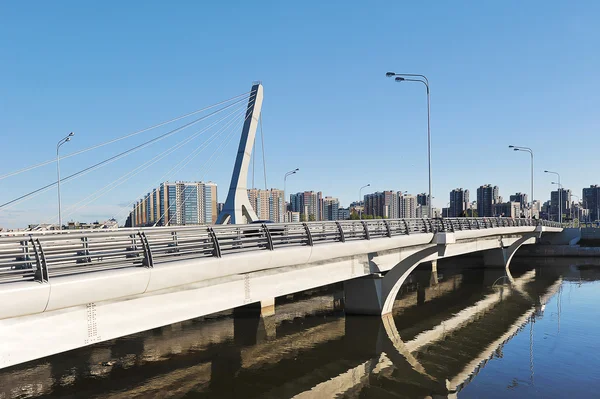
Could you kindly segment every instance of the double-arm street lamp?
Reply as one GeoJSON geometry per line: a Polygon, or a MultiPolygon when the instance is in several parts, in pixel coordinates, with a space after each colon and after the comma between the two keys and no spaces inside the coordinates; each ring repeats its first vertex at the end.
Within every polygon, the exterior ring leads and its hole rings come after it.
{"type": "Polygon", "coordinates": [[[428,200],[428,207],[429,217],[432,218],[432,185],[431,162],[431,145],[430,122],[430,92],[429,81],[425,75],[417,74],[408,74],[391,72],[387,72],[385,77],[395,77],[395,82],[420,82],[424,84],[426,88],[427,100],[427,126],[428,148],[428,181],[429,185],[428,200]]]}
{"type": "Polygon", "coordinates": [[[57,143],[56,151],[57,159],[57,181],[58,203],[58,218],[59,230],[62,230],[61,203],[60,184],[60,165],[59,148],[65,143],[70,141],[72,136],[74,136],[73,132],[70,133],[62,139],[57,143]]]}
{"type": "Polygon", "coordinates": [[[531,217],[533,217],[534,192],[534,154],[531,148],[509,145],[509,148],[511,148],[515,151],[519,151],[528,152],[530,153],[531,161],[531,217]]]}
{"type": "MultiPolygon", "coordinates": [[[[559,215],[558,219],[559,223],[562,223],[562,198],[561,181],[560,174],[556,172],[545,170],[544,169],[544,173],[554,174],[558,176],[558,180],[557,184],[559,188],[558,190],[558,194],[559,208],[558,206],[559,215]]],[[[553,184],[555,184],[554,181],[553,184]]]]}
{"type": "Polygon", "coordinates": [[[286,202],[286,181],[288,176],[295,174],[299,171],[299,168],[297,168],[293,170],[286,173],[284,177],[284,191],[283,195],[284,199],[284,208],[285,208],[284,212],[287,212],[287,207],[285,206],[286,202]]]}
{"type": "MultiPolygon", "coordinates": [[[[367,187],[370,187],[370,184],[367,184],[363,186],[359,189],[359,202],[360,204],[362,194],[361,194],[363,189],[367,187]]],[[[363,201],[363,207],[359,209],[359,219],[362,219],[362,208],[364,208],[366,204],[363,201]]]]}

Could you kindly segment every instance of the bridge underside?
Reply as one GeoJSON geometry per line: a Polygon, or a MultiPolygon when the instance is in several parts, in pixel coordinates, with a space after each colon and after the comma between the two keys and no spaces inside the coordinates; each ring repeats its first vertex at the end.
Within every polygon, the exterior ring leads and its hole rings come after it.
{"type": "MultiPolygon", "coordinates": [[[[54,279],[52,290],[63,295],[48,302],[46,312],[0,319],[0,340],[4,345],[0,350],[0,368],[6,367],[73,349],[256,302],[269,301],[273,298],[330,284],[375,275],[387,275],[408,259],[414,260],[416,255],[427,253],[410,270],[414,269],[419,263],[476,252],[506,248],[519,241],[528,245],[536,241],[524,233],[507,231],[503,234],[434,243],[433,234],[398,237],[393,248],[388,247],[394,239],[328,244],[311,247],[293,248],[280,252],[267,251],[219,259],[213,263],[202,260],[194,262],[176,262],[152,269],[138,269],[142,273],[156,273],[157,279],[148,278],[146,293],[107,300],[97,296],[97,292],[114,293],[115,280],[110,277],[115,271],[92,273],[85,276],[90,282],[76,284],[66,277],[54,279]],[[197,278],[196,282],[189,284],[177,284],[168,288],[160,287],[191,278],[197,278]],[[229,269],[232,274],[220,277],[214,274],[229,269]],[[80,300],[77,306],[63,306],[71,301],[80,300]],[[95,300],[87,293],[93,287],[95,300]],[[353,250],[353,255],[340,256],[353,250]],[[83,287],[73,291],[72,287],[83,287]]],[[[346,294],[346,303],[360,303],[362,297],[348,290],[346,294]]],[[[403,282],[410,271],[406,270],[400,274],[403,282]]],[[[362,313],[383,314],[381,306],[378,312],[368,311],[362,313]]],[[[18,299],[18,291],[12,291],[12,299],[18,299]]],[[[123,281],[123,271],[114,275],[123,281]]],[[[1,299],[11,292],[0,292],[1,299]]],[[[395,284],[401,285],[398,279],[395,284]]]]}

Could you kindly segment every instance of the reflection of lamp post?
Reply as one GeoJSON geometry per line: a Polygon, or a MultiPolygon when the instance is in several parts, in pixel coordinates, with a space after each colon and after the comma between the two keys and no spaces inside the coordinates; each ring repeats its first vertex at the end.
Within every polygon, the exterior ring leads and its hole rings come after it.
{"type": "MultiPolygon", "coordinates": [[[[370,186],[370,184],[366,184],[368,185],[362,186],[359,190],[359,204],[361,200],[361,193],[363,189],[370,186]]],[[[359,211],[359,219],[362,219],[362,208],[360,208],[359,211]]],[[[363,201],[363,206],[364,208],[366,204],[363,201]]]]}
{"type": "Polygon", "coordinates": [[[554,174],[558,176],[558,184],[559,188],[558,192],[559,202],[559,223],[562,223],[562,197],[561,188],[560,175],[559,173],[546,170],[545,169],[544,173],[554,174]]]}
{"type": "Polygon", "coordinates": [[[509,145],[509,148],[511,148],[515,151],[520,151],[529,152],[531,157],[531,217],[533,217],[534,192],[534,155],[532,149],[527,147],[521,147],[517,146],[509,145]]]}
{"type": "Polygon", "coordinates": [[[285,215],[287,215],[287,207],[285,206],[286,204],[286,180],[288,176],[295,174],[299,171],[299,168],[297,168],[293,170],[286,173],[284,177],[284,206],[285,210],[284,221],[285,219],[285,215]]]}
{"type": "Polygon", "coordinates": [[[429,81],[425,75],[417,74],[406,74],[390,72],[386,72],[386,77],[391,77],[396,76],[395,81],[400,82],[407,81],[416,82],[420,82],[424,84],[426,88],[427,98],[427,112],[428,156],[428,179],[429,183],[428,202],[429,217],[431,218],[432,212],[432,192],[431,157],[431,145],[430,122],[430,94],[429,81]],[[407,77],[412,77],[423,78],[421,79],[416,79],[404,78],[407,77]]]}
{"type": "Polygon", "coordinates": [[[60,184],[60,167],[59,160],[60,162],[59,152],[59,148],[65,143],[70,141],[72,136],[75,136],[72,131],[69,135],[60,140],[57,144],[56,150],[57,158],[57,181],[58,203],[58,212],[59,230],[62,230],[61,203],[60,184]]]}

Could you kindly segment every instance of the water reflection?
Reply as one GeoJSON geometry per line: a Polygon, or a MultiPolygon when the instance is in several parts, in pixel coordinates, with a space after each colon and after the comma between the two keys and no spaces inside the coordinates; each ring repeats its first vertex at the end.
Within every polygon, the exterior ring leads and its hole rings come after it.
{"type": "Polygon", "coordinates": [[[310,294],[278,299],[275,315],[261,318],[255,309],[243,309],[193,320],[54,356],[0,372],[0,398],[51,397],[216,397],[220,398],[349,397],[453,397],[469,393],[465,388],[475,380],[491,359],[502,357],[505,345],[515,336],[528,336],[530,341],[527,375],[519,377],[534,385],[534,322],[543,317],[545,304],[566,284],[600,280],[600,268],[528,259],[515,263],[509,276],[501,269],[479,268],[477,264],[439,263],[437,275],[417,269],[404,284],[396,301],[393,315],[384,318],[345,316],[339,304],[341,286],[333,286],[310,294]]]}

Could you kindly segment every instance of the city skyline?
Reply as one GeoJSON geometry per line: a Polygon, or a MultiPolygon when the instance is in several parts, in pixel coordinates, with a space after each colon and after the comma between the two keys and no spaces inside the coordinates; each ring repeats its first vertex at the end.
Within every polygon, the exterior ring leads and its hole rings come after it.
{"type": "MultiPolygon", "coordinates": [[[[509,150],[508,145],[527,146],[535,150],[535,199],[548,198],[555,188],[545,169],[561,172],[562,184],[577,193],[600,179],[580,173],[580,161],[585,158],[587,170],[600,170],[600,162],[595,153],[600,122],[595,111],[600,87],[595,71],[600,69],[600,57],[590,50],[600,37],[594,18],[600,11],[600,3],[572,7],[559,3],[541,8],[537,5],[511,2],[500,5],[480,4],[465,11],[450,4],[439,4],[431,10],[424,4],[405,4],[400,25],[397,13],[363,4],[351,7],[314,3],[302,10],[287,4],[267,6],[243,4],[232,9],[216,4],[176,8],[153,4],[141,9],[130,4],[120,4],[117,18],[109,5],[83,6],[38,4],[39,12],[32,14],[25,4],[15,3],[3,6],[6,62],[0,66],[4,79],[0,124],[5,152],[0,175],[53,158],[56,141],[72,131],[77,135],[60,150],[66,154],[115,138],[247,91],[251,82],[260,78],[265,88],[263,123],[268,186],[282,186],[284,173],[297,167],[302,170],[287,181],[289,193],[306,188],[334,193],[345,204],[358,200],[358,189],[369,182],[375,191],[399,186],[411,193],[427,192],[426,102],[423,88],[385,78],[386,71],[426,74],[431,83],[431,110],[433,207],[444,208],[448,191],[456,187],[478,187],[482,182],[493,181],[507,193],[530,193],[529,158],[509,150]],[[252,30],[262,40],[259,51],[238,40],[252,30]],[[158,26],[164,17],[179,21],[177,29],[147,30],[147,23],[158,26]],[[411,43],[394,52],[390,47],[389,37],[412,37],[411,43]],[[407,17],[428,12],[433,23],[426,25],[407,17]],[[509,31],[494,29],[510,20],[513,28],[509,31]],[[534,15],[547,21],[542,25],[529,23],[534,15]],[[199,25],[194,15],[204,15],[207,22],[199,25]],[[172,62],[185,54],[187,62],[172,62]],[[361,162],[359,169],[347,161],[361,162]],[[302,111],[302,123],[295,123],[302,111]]],[[[111,192],[69,217],[80,220],[105,219],[129,212],[129,204],[155,186],[153,181],[169,163],[168,159],[157,163],[147,174],[111,192]]],[[[61,188],[65,209],[160,151],[151,147],[61,188]]],[[[0,212],[0,226],[14,227],[56,218],[55,192],[51,190],[32,200],[0,212]]],[[[233,139],[208,174],[199,158],[180,173],[164,180],[212,180],[225,189],[229,184],[237,142],[233,139]]],[[[1,200],[7,201],[56,180],[54,164],[0,181],[1,200]]],[[[119,152],[115,145],[60,162],[65,175],[119,152]]],[[[257,186],[263,186],[262,173],[257,173],[257,186]]],[[[132,140],[122,143],[127,147],[138,143],[132,140]]]]}

